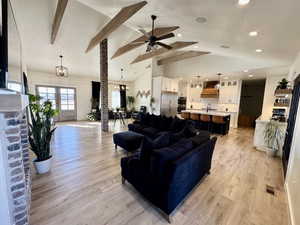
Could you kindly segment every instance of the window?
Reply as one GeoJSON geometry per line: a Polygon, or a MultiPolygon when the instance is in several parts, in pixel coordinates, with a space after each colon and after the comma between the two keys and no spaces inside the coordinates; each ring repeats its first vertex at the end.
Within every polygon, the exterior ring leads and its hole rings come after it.
{"type": "Polygon", "coordinates": [[[42,99],[40,101],[41,104],[48,100],[52,103],[53,108],[56,109],[56,88],[52,87],[38,87],[38,94],[42,99]]]}
{"type": "Polygon", "coordinates": [[[112,92],[112,107],[113,109],[120,108],[120,92],[119,90],[115,90],[113,91],[112,92]]]}
{"type": "Polygon", "coordinates": [[[60,91],[61,108],[61,110],[74,110],[75,108],[75,103],[74,96],[75,98],[75,93],[74,89],[70,88],[61,88],[60,91]]]}
{"type": "Polygon", "coordinates": [[[19,92],[23,91],[22,90],[22,85],[20,83],[14,82],[8,82],[8,84],[7,88],[14,91],[19,92]]]}

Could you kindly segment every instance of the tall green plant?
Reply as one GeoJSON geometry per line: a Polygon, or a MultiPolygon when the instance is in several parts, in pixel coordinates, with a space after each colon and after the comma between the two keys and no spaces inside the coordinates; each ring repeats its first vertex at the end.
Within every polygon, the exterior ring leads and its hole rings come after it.
{"type": "Polygon", "coordinates": [[[271,120],[271,121],[266,124],[264,132],[264,138],[265,142],[269,148],[273,149],[274,151],[278,151],[280,148],[283,141],[284,135],[285,134],[280,123],[281,122],[271,120]]]}
{"type": "Polygon", "coordinates": [[[128,107],[130,107],[133,112],[134,110],[134,106],[135,100],[134,96],[127,96],[127,99],[128,107]]]}
{"type": "Polygon", "coordinates": [[[42,97],[38,96],[30,95],[29,98],[30,103],[29,106],[30,115],[31,119],[31,123],[29,123],[29,140],[31,147],[31,149],[35,154],[37,158],[36,161],[43,161],[51,158],[50,148],[50,144],[52,136],[56,128],[52,128],[52,118],[58,114],[58,111],[53,109],[51,101],[46,101],[41,104],[38,104],[42,97]]]}

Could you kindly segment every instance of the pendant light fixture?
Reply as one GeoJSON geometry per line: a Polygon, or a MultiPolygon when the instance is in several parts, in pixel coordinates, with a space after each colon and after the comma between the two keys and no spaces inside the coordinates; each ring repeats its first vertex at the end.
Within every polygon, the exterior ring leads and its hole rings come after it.
{"type": "Polygon", "coordinates": [[[62,63],[63,56],[62,55],[58,56],[60,57],[60,65],[58,66],[56,66],[56,76],[61,77],[68,77],[68,68],[63,66],[62,63]]]}
{"type": "MultiPolygon", "coordinates": [[[[122,83],[124,76],[123,75],[123,71],[124,71],[122,67],[121,70],[121,80],[120,80],[122,83]]],[[[122,90],[125,90],[125,85],[122,84],[121,87],[122,90]]]]}
{"type": "Polygon", "coordinates": [[[221,78],[222,74],[220,73],[216,74],[218,75],[219,82],[216,86],[217,89],[221,88],[220,87],[221,82],[221,78]]]}

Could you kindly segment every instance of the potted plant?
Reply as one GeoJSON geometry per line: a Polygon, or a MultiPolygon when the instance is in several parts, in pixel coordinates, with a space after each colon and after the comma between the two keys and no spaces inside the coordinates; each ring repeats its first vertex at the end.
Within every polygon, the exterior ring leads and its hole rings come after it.
{"type": "Polygon", "coordinates": [[[287,89],[288,87],[288,83],[289,83],[284,77],[279,83],[278,81],[277,89],[287,89]]]}
{"type": "Polygon", "coordinates": [[[135,98],[132,96],[127,96],[128,107],[130,108],[131,112],[134,112],[135,109],[134,108],[135,98]]]}
{"type": "Polygon", "coordinates": [[[52,108],[52,104],[50,101],[46,101],[40,104],[41,97],[39,96],[30,95],[29,98],[30,101],[29,108],[31,120],[31,123],[29,123],[29,139],[30,145],[32,150],[36,156],[36,158],[33,162],[36,169],[37,173],[41,174],[45,173],[49,171],[51,166],[52,155],[50,149],[50,144],[52,136],[56,128],[53,125],[53,117],[57,115],[58,111],[52,108]]]}
{"type": "Polygon", "coordinates": [[[155,98],[153,97],[151,97],[150,100],[150,105],[152,113],[156,110],[155,109],[154,106],[153,106],[155,102],[155,98]]]}
{"type": "Polygon", "coordinates": [[[270,156],[275,157],[280,149],[284,138],[284,132],[280,123],[280,122],[272,120],[266,124],[264,132],[264,139],[267,146],[267,154],[270,156]]]}

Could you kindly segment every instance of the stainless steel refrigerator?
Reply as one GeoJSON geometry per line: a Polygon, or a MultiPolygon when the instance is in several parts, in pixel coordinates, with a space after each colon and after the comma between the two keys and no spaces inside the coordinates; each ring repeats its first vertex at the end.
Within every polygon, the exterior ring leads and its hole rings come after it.
{"type": "Polygon", "coordinates": [[[177,113],[178,101],[178,97],[176,93],[162,93],[161,98],[161,114],[167,116],[175,116],[177,113]]]}

